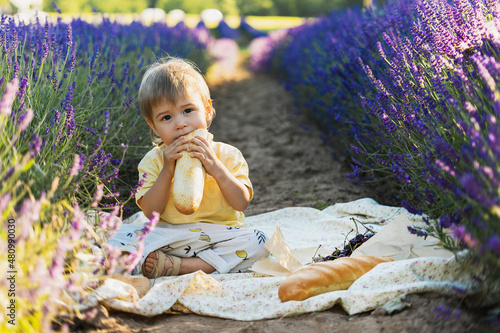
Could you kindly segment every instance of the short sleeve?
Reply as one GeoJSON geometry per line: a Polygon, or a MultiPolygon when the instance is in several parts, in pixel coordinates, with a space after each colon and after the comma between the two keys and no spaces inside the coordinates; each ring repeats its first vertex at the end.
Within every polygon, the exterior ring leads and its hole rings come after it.
{"type": "Polygon", "coordinates": [[[139,201],[148,191],[153,185],[163,167],[163,161],[159,152],[159,148],[154,148],[142,159],[138,166],[138,169],[140,182],[143,182],[142,186],[140,187],[135,196],[136,202],[139,207],[140,207],[139,201]]]}
{"type": "Polygon", "coordinates": [[[230,172],[230,173],[250,189],[250,199],[254,198],[253,197],[253,187],[249,177],[249,168],[247,163],[241,152],[236,148],[230,145],[224,144],[221,151],[219,158],[230,172]]]}

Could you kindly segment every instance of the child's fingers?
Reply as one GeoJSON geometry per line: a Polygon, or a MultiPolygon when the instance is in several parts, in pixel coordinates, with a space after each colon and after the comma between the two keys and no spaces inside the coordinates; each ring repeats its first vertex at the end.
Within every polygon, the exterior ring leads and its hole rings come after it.
{"type": "Polygon", "coordinates": [[[183,156],[182,153],[178,153],[174,155],[170,158],[173,160],[174,160],[174,161],[179,159],[183,156]]]}
{"type": "Polygon", "coordinates": [[[204,154],[199,152],[192,152],[190,155],[191,157],[200,159],[202,162],[206,159],[204,154]]]}
{"type": "Polygon", "coordinates": [[[199,146],[200,144],[208,147],[209,146],[208,142],[205,138],[198,136],[196,136],[190,140],[190,142],[195,144],[199,146]]]}
{"type": "Polygon", "coordinates": [[[189,146],[188,144],[179,142],[180,143],[173,143],[167,147],[164,151],[165,154],[176,153],[178,153],[184,151],[188,151],[189,146]]]}
{"type": "Polygon", "coordinates": [[[191,145],[193,146],[189,146],[187,150],[189,152],[205,152],[207,149],[204,147],[197,145],[191,145]]]}
{"type": "Polygon", "coordinates": [[[177,147],[178,146],[187,144],[190,141],[184,137],[180,137],[175,140],[169,146],[173,147],[177,147]]]}
{"type": "Polygon", "coordinates": [[[195,136],[196,139],[198,139],[206,144],[208,144],[208,143],[207,139],[201,136],[195,136]]]}
{"type": "Polygon", "coordinates": [[[173,147],[173,152],[176,153],[184,151],[188,151],[189,149],[189,145],[185,144],[186,145],[182,145],[175,147],[173,147]]]}

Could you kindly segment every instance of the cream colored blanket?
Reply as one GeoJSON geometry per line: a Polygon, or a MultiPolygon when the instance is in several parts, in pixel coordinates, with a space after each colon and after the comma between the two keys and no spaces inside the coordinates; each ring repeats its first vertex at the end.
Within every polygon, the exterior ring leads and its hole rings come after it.
{"type": "MultiPolygon", "coordinates": [[[[328,309],[338,303],[349,315],[372,310],[404,294],[433,291],[445,294],[455,294],[457,290],[470,289],[469,280],[460,274],[457,263],[451,253],[437,248],[437,240],[420,238],[408,233],[406,226],[422,224],[419,217],[411,215],[404,208],[383,206],[370,199],[362,199],[348,203],[337,204],[321,211],[311,208],[298,207],[281,209],[273,212],[247,217],[247,226],[260,229],[271,236],[279,225],[286,243],[301,264],[310,261],[321,243],[319,253],[326,256],[336,247],[342,247],[345,240],[355,236],[355,228],[362,229],[361,222],[378,229],[377,234],[353,254],[387,255],[393,257],[396,261],[379,265],[357,280],[348,290],[330,292],[301,301],[293,301],[282,303],[278,297],[278,288],[286,277],[272,271],[280,265],[272,258],[262,265],[257,265],[254,273],[210,275],[198,272],[183,276],[158,278],[148,293],[139,300],[134,288],[118,280],[109,279],[84,302],[90,306],[99,303],[109,308],[149,316],[176,311],[191,312],[203,315],[239,320],[255,320],[275,318],[328,309]]],[[[124,223],[140,224],[144,222],[145,217],[138,214],[124,223]]]]}

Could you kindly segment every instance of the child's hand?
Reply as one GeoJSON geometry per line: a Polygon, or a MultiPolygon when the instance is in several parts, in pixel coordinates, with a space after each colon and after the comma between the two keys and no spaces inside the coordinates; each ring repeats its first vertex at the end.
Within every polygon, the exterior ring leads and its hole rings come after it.
{"type": "Polygon", "coordinates": [[[196,136],[188,141],[193,144],[187,150],[192,158],[198,158],[202,163],[207,173],[213,177],[217,183],[225,200],[237,211],[244,211],[248,206],[251,196],[251,192],[248,187],[235,177],[218,158],[207,140],[199,136],[196,136]]]}
{"type": "Polygon", "coordinates": [[[175,140],[163,150],[164,166],[164,170],[169,174],[173,176],[174,175],[176,159],[177,161],[182,155],[181,151],[186,151],[188,148],[188,144],[187,146],[188,141],[185,137],[181,136],[175,140]]]}
{"type": "Polygon", "coordinates": [[[187,150],[190,154],[191,157],[198,158],[202,163],[207,173],[213,176],[217,169],[221,167],[222,164],[211,147],[208,141],[204,137],[196,136],[188,141],[193,144],[187,150]]]}

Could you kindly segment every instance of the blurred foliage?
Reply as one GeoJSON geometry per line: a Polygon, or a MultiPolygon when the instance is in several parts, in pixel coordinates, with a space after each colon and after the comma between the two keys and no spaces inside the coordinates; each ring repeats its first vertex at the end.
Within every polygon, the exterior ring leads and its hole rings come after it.
{"type": "Polygon", "coordinates": [[[253,1],[239,0],[234,0],[242,5],[239,6],[241,15],[268,15],[291,16],[301,16],[305,17],[310,16],[315,16],[327,13],[334,9],[346,8],[355,5],[362,5],[363,0],[300,0],[259,0],[253,1]],[[270,2],[271,4],[270,8],[265,9],[258,4],[270,2]]]}
{"type": "MultiPolygon", "coordinates": [[[[167,13],[171,10],[176,9],[183,9],[186,13],[199,14],[203,9],[212,8],[217,8],[225,15],[258,15],[265,16],[269,15],[288,16],[300,16],[305,17],[326,14],[332,10],[357,5],[362,6],[365,0],[188,0],[109,0],[105,1],[97,0],[56,0],[54,1],[63,13],[86,13],[94,11],[112,13],[139,13],[143,10],[149,7],[155,7],[164,9],[167,13]]],[[[10,4],[8,0],[0,0],[0,11],[8,13],[9,9],[15,12],[16,8],[10,4]]],[[[42,9],[47,12],[54,12],[55,10],[51,0],[44,0],[42,9]]]]}

